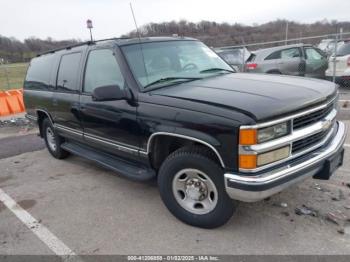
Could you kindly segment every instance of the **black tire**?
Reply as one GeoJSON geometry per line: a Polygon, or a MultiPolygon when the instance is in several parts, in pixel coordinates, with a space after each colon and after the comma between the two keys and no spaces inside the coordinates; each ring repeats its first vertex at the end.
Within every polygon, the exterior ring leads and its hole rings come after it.
{"type": "Polygon", "coordinates": [[[52,127],[51,121],[47,118],[45,118],[42,123],[42,133],[48,150],[52,156],[58,159],[63,159],[69,156],[69,152],[68,152],[61,148],[61,145],[64,141],[64,139],[58,135],[55,131],[53,125],[52,127]],[[49,128],[51,133],[52,131],[54,138],[55,148],[49,145],[48,136],[48,130],[49,128]]]}
{"type": "Polygon", "coordinates": [[[161,197],[164,203],[171,213],[180,220],[190,225],[203,228],[215,228],[224,225],[232,216],[235,210],[235,204],[233,200],[229,198],[225,190],[223,174],[223,170],[216,162],[212,152],[200,146],[196,146],[192,147],[185,147],[178,150],[169,155],[160,168],[158,176],[158,185],[161,197]],[[198,170],[206,174],[212,181],[216,188],[218,197],[215,208],[208,213],[204,214],[197,214],[190,212],[180,205],[173,190],[173,181],[177,173],[189,168],[198,170]]]}
{"type": "Polygon", "coordinates": [[[277,70],[273,70],[266,73],[269,74],[273,74],[279,75],[283,74],[279,71],[277,70]]]}

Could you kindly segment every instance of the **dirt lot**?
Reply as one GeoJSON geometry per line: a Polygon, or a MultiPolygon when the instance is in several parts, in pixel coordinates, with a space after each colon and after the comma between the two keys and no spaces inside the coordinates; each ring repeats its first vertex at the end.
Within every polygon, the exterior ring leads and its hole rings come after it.
{"type": "MultiPolygon", "coordinates": [[[[24,148],[24,143],[29,145],[26,153],[0,159],[0,195],[6,195],[17,203],[13,203],[7,198],[7,204],[12,203],[12,211],[0,201],[0,254],[53,254],[53,250],[60,250],[64,254],[72,252],[76,254],[350,254],[350,229],[347,222],[350,218],[350,134],[348,137],[344,164],[328,182],[310,179],[283,192],[267,200],[251,204],[241,203],[236,213],[226,226],[213,230],[205,230],[188,226],[175,219],[166,209],[161,201],[155,183],[143,184],[129,181],[84,159],[74,156],[62,161],[52,158],[44,148],[36,146],[40,142],[35,135],[27,134],[13,138],[12,144],[14,148],[24,148]],[[22,210],[26,210],[30,217],[23,217],[22,210]],[[297,208],[308,214],[296,214],[297,208]],[[22,221],[14,214],[22,216],[22,221]]],[[[10,146],[2,146],[2,152],[12,152],[10,146]]],[[[4,144],[9,138],[0,139],[0,145],[4,144]]]]}

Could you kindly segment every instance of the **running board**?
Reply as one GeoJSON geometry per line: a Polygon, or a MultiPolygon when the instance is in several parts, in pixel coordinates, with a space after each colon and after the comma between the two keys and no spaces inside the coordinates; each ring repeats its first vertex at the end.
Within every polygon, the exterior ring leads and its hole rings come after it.
{"type": "Polygon", "coordinates": [[[66,142],[61,145],[61,148],[71,153],[90,160],[96,162],[102,166],[112,170],[121,175],[127,178],[138,181],[145,181],[150,180],[156,176],[155,171],[151,169],[141,165],[134,165],[134,164],[116,157],[104,152],[91,148],[87,146],[71,142],[66,142]]]}

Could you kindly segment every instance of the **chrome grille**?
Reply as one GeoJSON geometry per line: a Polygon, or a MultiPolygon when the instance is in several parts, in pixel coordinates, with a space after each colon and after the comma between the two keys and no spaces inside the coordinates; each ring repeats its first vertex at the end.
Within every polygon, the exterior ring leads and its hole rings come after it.
{"type": "Polygon", "coordinates": [[[293,129],[296,130],[307,126],[315,123],[326,117],[333,109],[334,107],[334,103],[330,103],[328,106],[317,111],[298,117],[293,120],[293,129]]]}
{"type": "Polygon", "coordinates": [[[292,154],[295,154],[302,151],[306,148],[309,148],[319,143],[328,135],[329,131],[330,130],[325,130],[327,131],[323,131],[310,136],[299,140],[292,143],[292,154]]]}

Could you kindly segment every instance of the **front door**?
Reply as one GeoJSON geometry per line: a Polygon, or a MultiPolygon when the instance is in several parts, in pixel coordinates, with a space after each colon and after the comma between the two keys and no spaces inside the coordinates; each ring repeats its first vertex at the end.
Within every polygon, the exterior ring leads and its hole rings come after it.
{"type": "Polygon", "coordinates": [[[306,65],[306,69],[305,76],[310,77],[321,78],[325,78],[325,72],[328,68],[328,64],[327,57],[322,54],[321,52],[316,49],[312,47],[305,47],[304,49],[306,65]]]}
{"type": "Polygon", "coordinates": [[[80,100],[80,111],[83,125],[85,142],[94,147],[122,157],[124,156],[128,158],[133,157],[138,158],[139,138],[140,129],[136,118],[136,107],[125,100],[107,101],[93,101],[91,93],[97,87],[112,85],[117,85],[122,89],[128,88],[118,63],[113,49],[94,49],[89,52],[85,68],[85,74],[83,84],[83,91],[80,100]]]}

